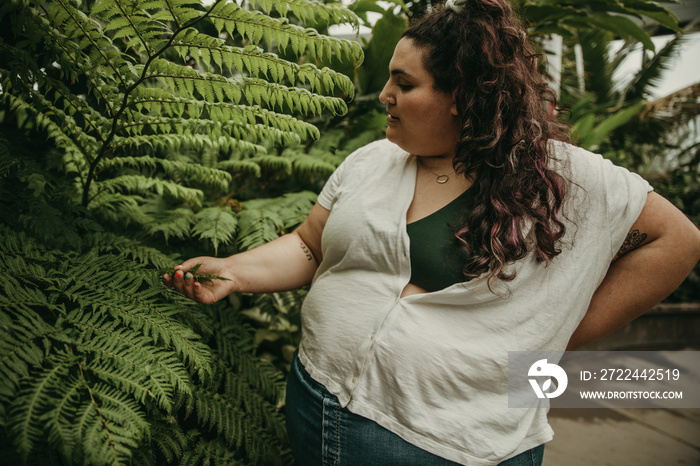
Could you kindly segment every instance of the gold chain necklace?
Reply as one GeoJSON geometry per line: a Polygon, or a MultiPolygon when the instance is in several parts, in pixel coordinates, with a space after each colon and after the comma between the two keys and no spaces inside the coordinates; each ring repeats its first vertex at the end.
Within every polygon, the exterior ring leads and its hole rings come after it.
{"type": "Polygon", "coordinates": [[[418,158],[418,160],[419,164],[423,166],[424,168],[437,177],[435,181],[439,184],[444,184],[448,182],[449,180],[449,175],[453,174],[455,171],[455,169],[448,173],[444,174],[435,173],[430,169],[422,162],[421,158],[418,158]]]}

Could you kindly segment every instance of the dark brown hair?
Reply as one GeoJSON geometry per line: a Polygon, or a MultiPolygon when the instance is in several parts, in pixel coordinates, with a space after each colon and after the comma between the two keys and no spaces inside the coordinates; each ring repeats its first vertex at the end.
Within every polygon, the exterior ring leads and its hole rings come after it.
{"type": "Polygon", "coordinates": [[[439,6],[412,24],[403,36],[424,50],[423,64],[435,81],[435,89],[454,95],[461,122],[461,128],[454,161],[456,171],[466,176],[474,176],[473,201],[464,225],[456,234],[468,256],[464,269],[465,277],[475,277],[489,271],[490,279],[512,280],[516,274],[506,272],[505,265],[523,258],[532,250],[537,261],[547,263],[561,252],[557,244],[566,230],[561,218],[566,185],[559,175],[547,168],[551,155],[547,143],[550,138],[565,139],[566,130],[552,114],[556,104],[556,96],[538,69],[538,56],[534,53],[521,24],[514,14],[507,0],[466,0],[459,12],[439,6]]]}

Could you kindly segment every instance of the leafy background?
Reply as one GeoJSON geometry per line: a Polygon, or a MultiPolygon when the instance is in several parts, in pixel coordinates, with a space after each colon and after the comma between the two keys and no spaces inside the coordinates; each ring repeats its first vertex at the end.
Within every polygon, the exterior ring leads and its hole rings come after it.
{"type": "MultiPolygon", "coordinates": [[[[296,227],[308,214],[325,179],[351,151],[383,136],[384,109],[376,98],[388,76],[387,65],[394,45],[410,18],[418,16],[430,5],[427,1],[386,3],[358,0],[348,5],[310,0],[199,3],[195,0],[9,0],[0,5],[0,190],[5,208],[0,209],[0,261],[4,277],[0,303],[0,464],[292,464],[284,423],[284,379],[299,338],[299,308],[306,291],[234,296],[213,306],[199,306],[161,286],[157,272],[195,255],[228,255],[258,246],[296,227]],[[372,39],[344,40],[327,34],[333,24],[372,27],[372,39]]],[[[584,2],[518,1],[536,42],[555,32],[563,37],[562,103],[569,108],[575,141],[643,174],[697,223],[700,219],[698,188],[697,86],[653,102],[648,91],[684,38],[674,16],[654,2],[584,2]],[[604,52],[612,39],[622,36],[628,47],[642,43],[649,59],[629,86],[617,90],[611,77],[621,58],[604,52]],[[627,18],[639,18],[678,34],[666,48],[656,51],[649,38],[652,31],[627,18]],[[577,43],[585,64],[584,74],[574,66],[577,43]]],[[[671,299],[699,301],[697,272],[671,299]]]]}

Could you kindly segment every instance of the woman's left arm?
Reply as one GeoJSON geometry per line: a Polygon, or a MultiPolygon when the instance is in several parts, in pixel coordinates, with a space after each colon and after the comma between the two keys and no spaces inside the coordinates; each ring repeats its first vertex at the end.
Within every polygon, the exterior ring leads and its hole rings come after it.
{"type": "Polygon", "coordinates": [[[622,247],[614,259],[604,279],[594,294],[586,314],[570,339],[567,350],[573,350],[606,336],[646,312],[676,289],[689,274],[700,258],[700,230],[669,202],[658,194],[651,192],[639,217],[632,227],[622,247]]]}

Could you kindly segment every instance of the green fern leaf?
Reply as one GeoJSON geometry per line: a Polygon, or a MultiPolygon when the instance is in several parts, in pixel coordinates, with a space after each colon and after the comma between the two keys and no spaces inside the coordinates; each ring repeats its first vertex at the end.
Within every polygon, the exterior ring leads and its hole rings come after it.
{"type": "Polygon", "coordinates": [[[257,209],[246,209],[238,216],[239,236],[239,248],[242,250],[252,249],[268,242],[280,236],[284,232],[282,220],[277,215],[257,209]]]}
{"type": "Polygon", "coordinates": [[[195,217],[195,222],[192,232],[201,239],[206,239],[211,241],[215,254],[217,253],[219,245],[224,244],[229,244],[235,236],[237,224],[237,219],[229,209],[217,207],[211,207],[201,210],[195,217]]]}
{"type": "Polygon", "coordinates": [[[43,425],[41,413],[46,411],[50,404],[52,393],[68,375],[68,367],[73,361],[72,357],[63,354],[63,358],[55,357],[50,360],[51,365],[32,377],[32,382],[19,392],[9,412],[10,422],[8,423],[17,449],[25,462],[31,451],[40,440],[43,434],[43,425]]]}
{"type": "Polygon", "coordinates": [[[169,464],[173,463],[180,459],[183,455],[186,447],[188,443],[188,439],[185,434],[179,426],[175,424],[175,418],[165,419],[160,422],[152,424],[151,429],[151,438],[157,449],[169,464]]]}

